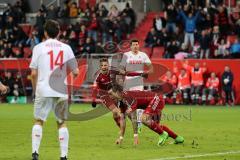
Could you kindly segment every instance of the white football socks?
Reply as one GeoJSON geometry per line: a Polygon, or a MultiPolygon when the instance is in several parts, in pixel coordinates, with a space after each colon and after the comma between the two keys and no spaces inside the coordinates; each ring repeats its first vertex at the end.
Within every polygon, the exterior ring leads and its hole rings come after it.
{"type": "Polygon", "coordinates": [[[67,158],[68,151],[69,135],[68,129],[64,127],[62,128],[60,128],[59,131],[59,137],[60,147],[61,153],[61,157],[65,157],[66,156],[67,158]]]}
{"type": "Polygon", "coordinates": [[[38,152],[40,144],[41,143],[42,135],[42,126],[40,125],[34,125],[32,129],[32,153],[36,152],[37,154],[39,151],[38,152]]]}

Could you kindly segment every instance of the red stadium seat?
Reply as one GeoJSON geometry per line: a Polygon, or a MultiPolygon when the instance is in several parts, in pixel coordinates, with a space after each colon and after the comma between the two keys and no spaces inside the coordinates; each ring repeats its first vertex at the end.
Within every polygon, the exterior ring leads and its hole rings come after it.
{"type": "Polygon", "coordinates": [[[140,51],[145,52],[149,57],[149,59],[152,53],[152,48],[146,47],[144,47],[140,49],[140,51]]]}
{"type": "Polygon", "coordinates": [[[155,59],[161,59],[163,57],[164,51],[165,50],[164,47],[154,47],[152,57],[150,58],[155,59]]]}

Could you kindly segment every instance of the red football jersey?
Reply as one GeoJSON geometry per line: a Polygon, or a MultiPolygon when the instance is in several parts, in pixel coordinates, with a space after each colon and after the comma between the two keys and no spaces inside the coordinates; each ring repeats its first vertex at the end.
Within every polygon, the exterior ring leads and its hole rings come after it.
{"type": "Polygon", "coordinates": [[[124,91],[122,94],[123,99],[122,100],[127,106],[132,108],[133,111],[140,107],[146,106],[145,107],[144,109],[147,109],[149,107],[154,107],[155,103],[156,104],[161,106],[161,110],[164,106],[164,101],[162,95],[158,94],[154,92],[148,91],[124,91]]]}

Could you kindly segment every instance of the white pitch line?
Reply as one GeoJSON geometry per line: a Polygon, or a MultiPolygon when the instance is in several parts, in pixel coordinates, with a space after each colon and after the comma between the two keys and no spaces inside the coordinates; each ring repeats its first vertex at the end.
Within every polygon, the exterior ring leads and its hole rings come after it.
{"type": "Polygon", "coordinates": [[[188,155],[180,157],[181,156],[177,157],[170,157],[155,159],[150,159],[153,160],[169,160],[184,159],[196,158],[203,157],[209,157],[223,155],[233,154],[237,154],[240,153],[240,149],[239,151],[231,151],[225,152],[209,153],[204,154],[192,155],[188,155]]]}

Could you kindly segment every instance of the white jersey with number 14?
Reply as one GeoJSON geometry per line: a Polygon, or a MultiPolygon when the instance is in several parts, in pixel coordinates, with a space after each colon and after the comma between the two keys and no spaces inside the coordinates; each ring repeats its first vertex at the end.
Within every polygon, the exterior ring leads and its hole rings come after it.
{"type": "Polygon", "coordinates": [[[32,59],[30,64],[30,68],[35,69],[37,69],[38,73],[38,76],[36,90],[36,96],[43,97],[67,97],[67,92],[65,91],[56,91],[58,90],[52,88],[51,85],[55,85],[63,86],[65,85],[63,79],[64,78],[66,78],[67,74],[67,69],[66,62],[67,62],[72,59],[75,59],[73,52],[70,46],[59,41],[55,39],[49,39],[37,45],[33,48],[33,52],[32,59]],[[52,79],[54,75],[54,82],[55,84],[50,84],[50,76],[52,79]],[[62,84],[56,84],[60,83],[62,84]]]}

